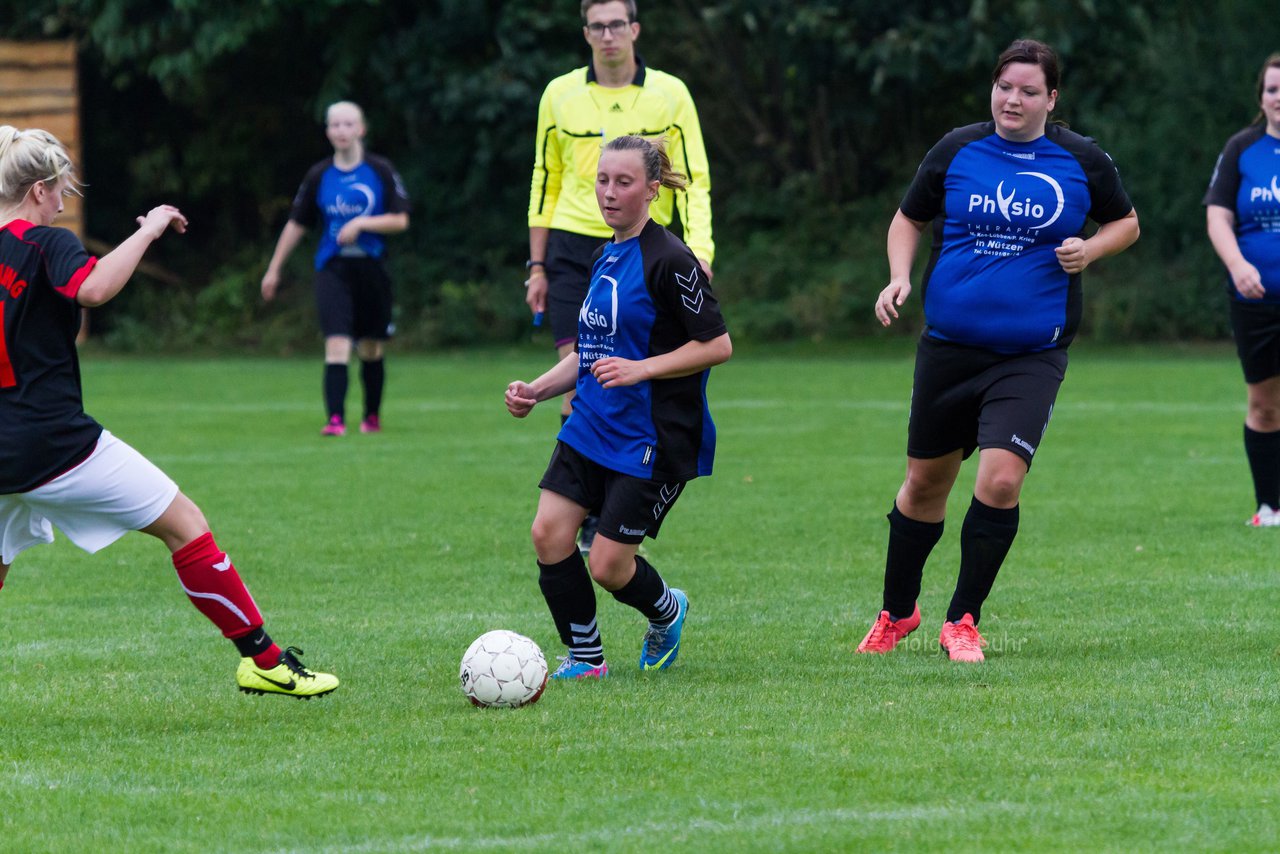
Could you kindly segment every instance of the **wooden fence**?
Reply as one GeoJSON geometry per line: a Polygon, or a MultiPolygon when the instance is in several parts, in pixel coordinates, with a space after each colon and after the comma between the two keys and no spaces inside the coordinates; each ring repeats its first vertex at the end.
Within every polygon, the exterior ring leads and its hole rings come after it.
{"type": "MultiPolygon", "coordinates": [[[[22,128],[42,128],[56,135],[76,163],[82,180],[88,180],[82,169],[76,49],[73,41],[16,42],[0,40],[0,123],[22,128]]],[[[84,239],[84,222],[82,198],[72,195],[65,200],[65,209],[56,224],[69,229],[84,239]]]]}

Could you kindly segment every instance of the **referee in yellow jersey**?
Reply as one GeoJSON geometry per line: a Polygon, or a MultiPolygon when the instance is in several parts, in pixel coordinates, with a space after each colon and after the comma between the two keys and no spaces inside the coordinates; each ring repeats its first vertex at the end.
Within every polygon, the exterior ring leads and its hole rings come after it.
{"type": "MultiPolygon", "coordinates": [[[[635,0],[582,0],[583,34],[592,51],[591,63],[551,80],[540,99],[528,221],[530,233],[526,301],[535,318],[546,313],[560,359],[576,348],[578,314],[589,286],[592,254],[613,235],[602,219],[595,195],[597,165],[603,143],[626,134],[664,141],[674,169],[689,177],[688,190],[677,194],[663,187],[651,205],[651,218],[682,236],[711,280],[714,256],[708,163],[695,105],[685,84],[677,77],[646,66],[634,48],[640,33],[635,0]]],[[[584,523],[580,545],[587,551],[594,536],[595,512],[584,523]]],[[[562,421],[571,412],[571,393],[563,400],[562,421]]]]}

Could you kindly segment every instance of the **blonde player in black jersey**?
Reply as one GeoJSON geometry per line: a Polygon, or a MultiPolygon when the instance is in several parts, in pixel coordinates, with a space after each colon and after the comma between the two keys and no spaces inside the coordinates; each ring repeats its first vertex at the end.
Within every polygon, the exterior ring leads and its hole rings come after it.
{"type": "Polygon", "coordinates": [[[217,547],[203,513],[160,469],[84,412],[75,337],[82,306],[100,306],[119,294],[150,245],[168,231],[185,232],[188,221],[177,208],[162,204],[138,219],[138,231],[101,259],[90,256],[72,232],[52,226],[65,194],[76,191],[74,165],[59,142],[48,132],[3,126],[0,133],[0,587],[17,555],[31,546],[51,542],[55,525],[75,544],[92,554],[135,529],[160,539],[171,552],[178,580],[194,605],[234,643],[242,657],[235,677],[242,692],[284,694],[306,699],[333,691],[339,682],[332,674],[309,671],[299,662],[292,647],[283,651],[266,635],[260,613],[228,557],[217,547]]]}

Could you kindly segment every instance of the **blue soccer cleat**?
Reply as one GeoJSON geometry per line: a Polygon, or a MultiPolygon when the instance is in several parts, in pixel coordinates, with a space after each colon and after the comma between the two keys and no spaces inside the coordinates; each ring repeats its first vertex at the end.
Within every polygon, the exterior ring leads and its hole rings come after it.
{"type": "Polygon", "coordinates": [[[602,662],[598,665],[575,659],[570,652],[569,656],[558,657],[561,663],[554,672],[550,674],[550,679],[573,680],[578,680],[590,678],[603,679],[608,675],[608,666],[606,662],[602,662]]]}
{"type": "Polygon", "coordinates": [[[645,635],[640,656],[640,667],[642,671],[667,669],[674,663],[678,655],[683,625],[689,608],[688,596],[680,589],[672,588],[670,592],[677,602],[678,612],[670,625],[661,628],[651,624],[645,635]]]}

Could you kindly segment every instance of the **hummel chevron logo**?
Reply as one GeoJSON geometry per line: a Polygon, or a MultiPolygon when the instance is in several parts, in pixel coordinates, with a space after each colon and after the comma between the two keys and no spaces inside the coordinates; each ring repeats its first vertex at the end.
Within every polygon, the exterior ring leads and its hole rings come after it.
{"type": "Polygon", "coordinates": [[[703,291],[699,288],[698,267],[696,263],[687,277],[677,273],[674,278],[682,289],[690,293],[686,295],[682,294],[682,301],[685,307],[693,313],[699,314],[703,303],[703,291]]]}
{"type": "Polygon", "coordinates": [[[693,292],[698,284],[698,266],[695,264],[688,276],[683,276],[676,272],[675,277],[678,283],[684,290],[693,292]]]}
{"type": "Polygon", "coordinates": [[[680,490],[680,484],[667,484],[660,487],[660,501],[653,506],[653,519],[658,520],[666,510],[670,504],[677,496],[680,490]]]}
{"type": "Polygon", "coordinates": [[[213,568],[220,572],[224,572],[228,570],[233,566],[229,556],[224,554],[224,559],[220,562],[212,563],[213,568]]]}

